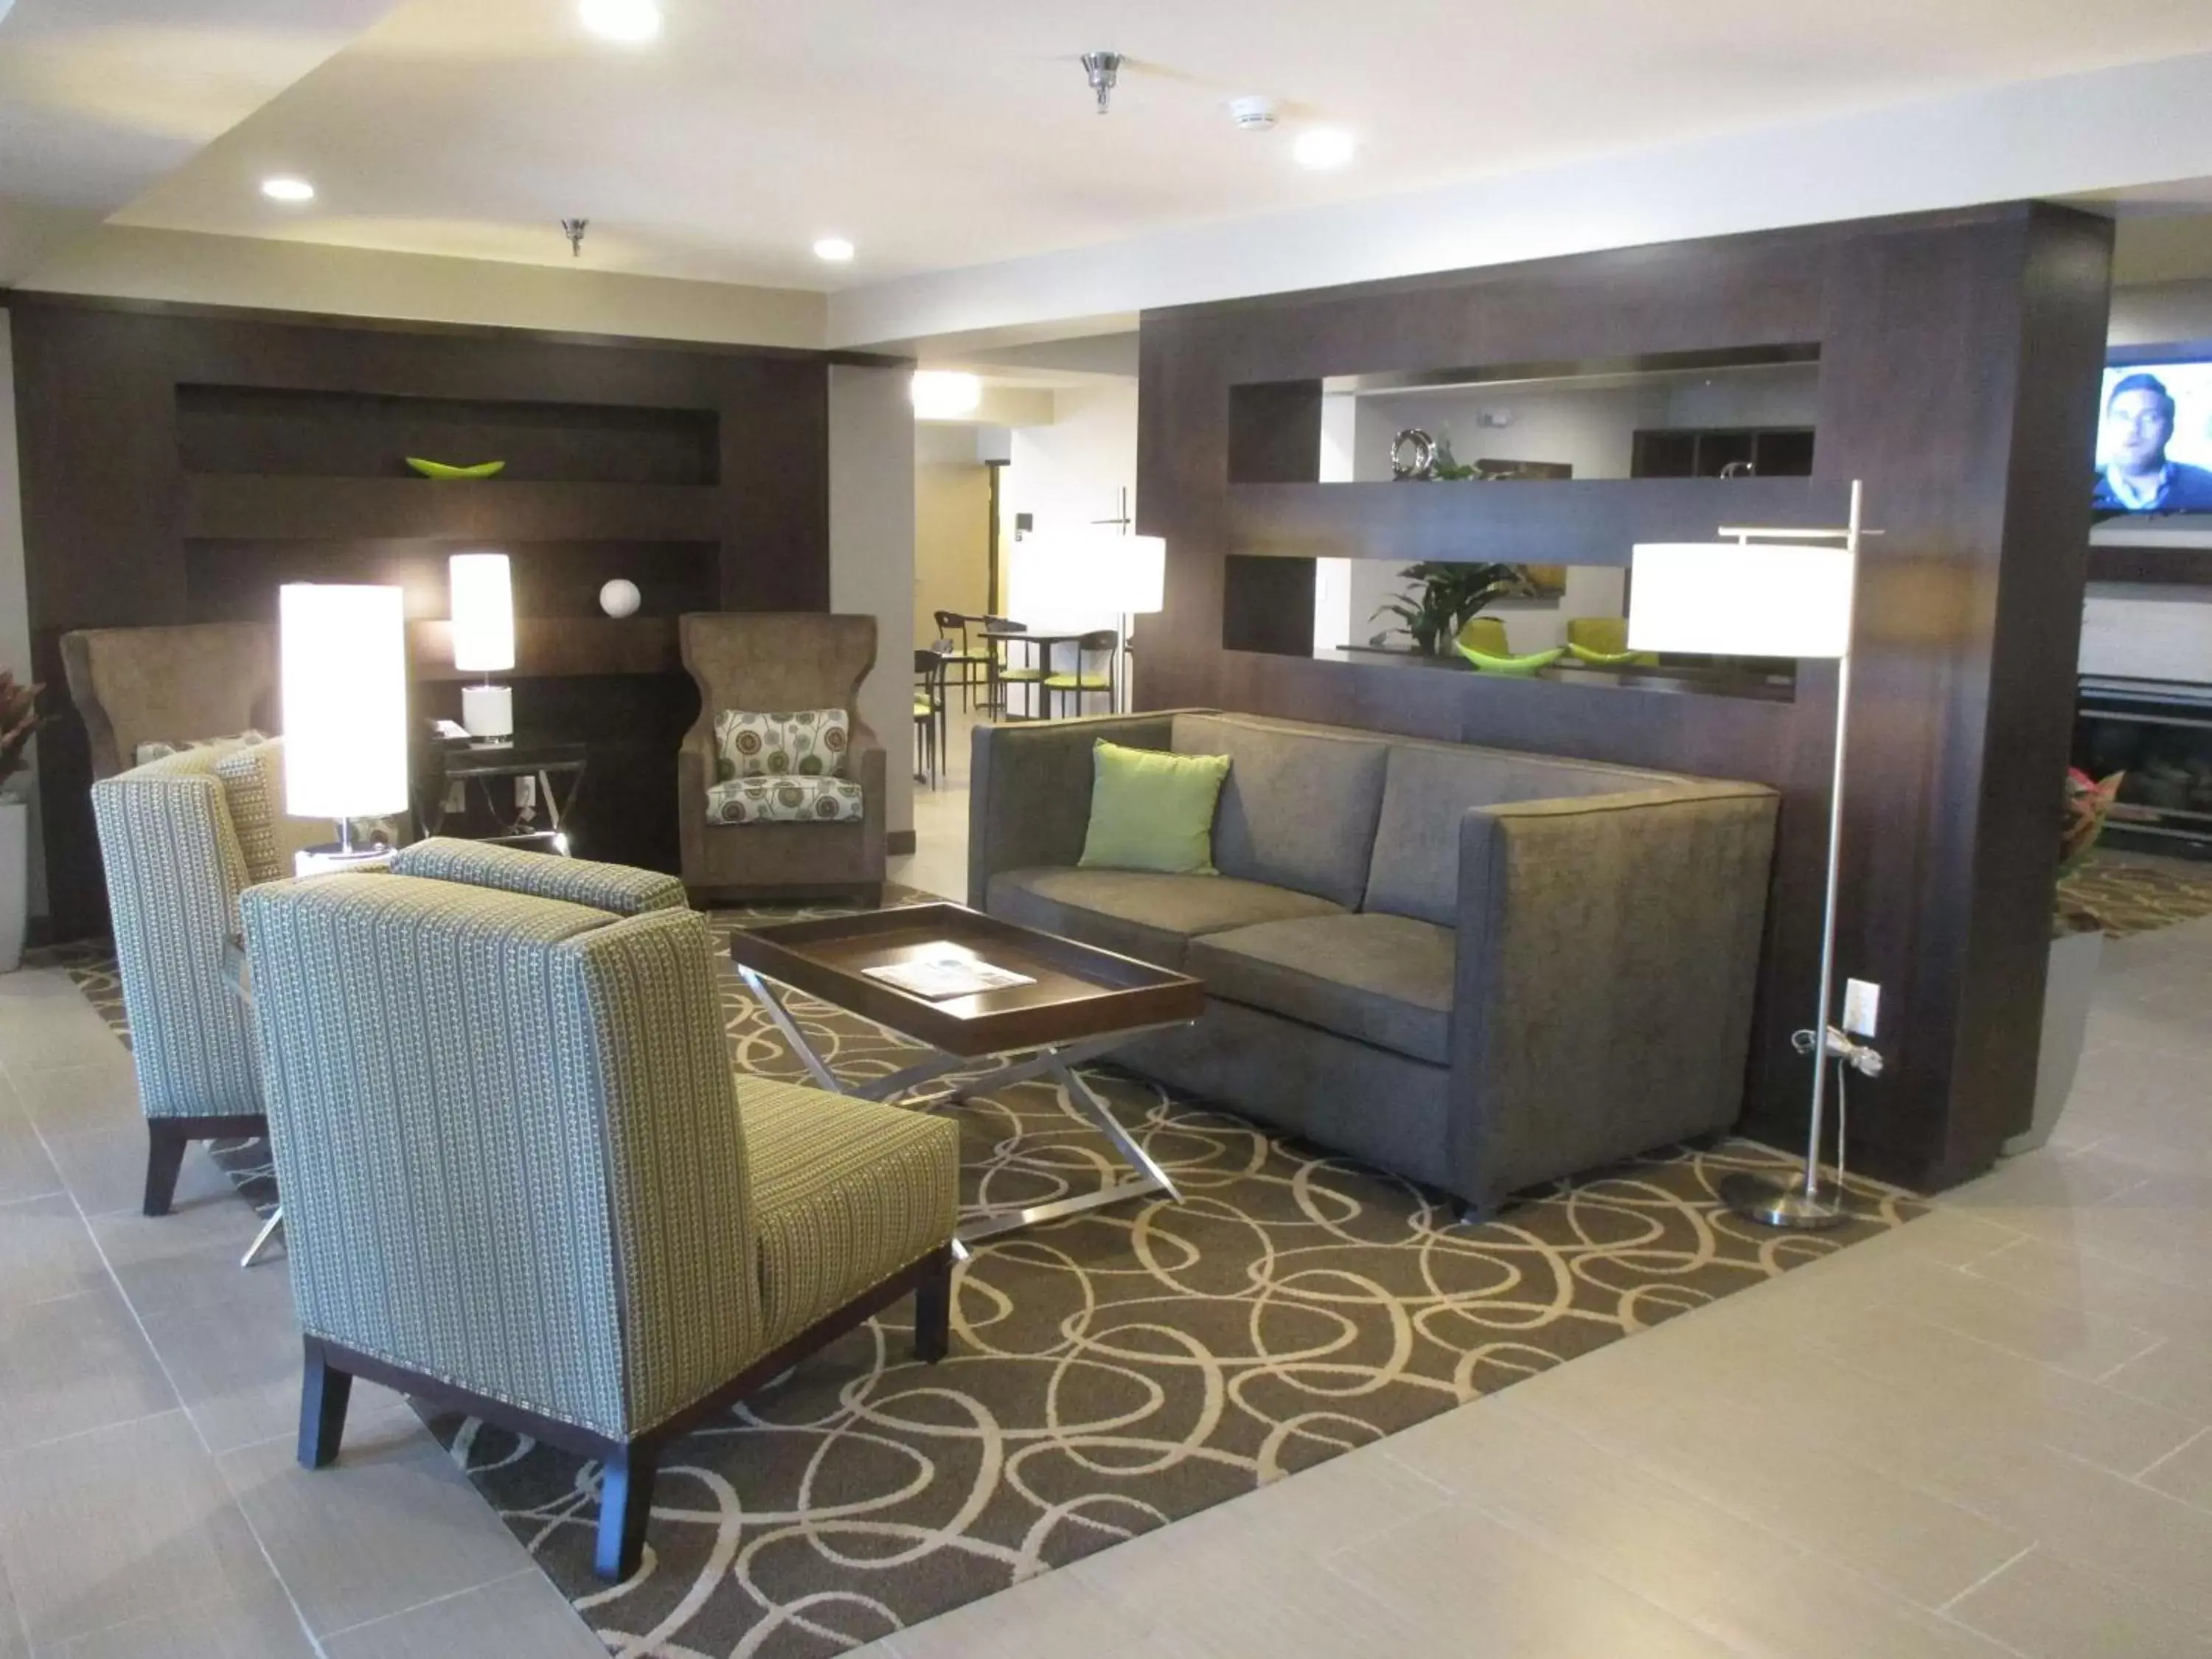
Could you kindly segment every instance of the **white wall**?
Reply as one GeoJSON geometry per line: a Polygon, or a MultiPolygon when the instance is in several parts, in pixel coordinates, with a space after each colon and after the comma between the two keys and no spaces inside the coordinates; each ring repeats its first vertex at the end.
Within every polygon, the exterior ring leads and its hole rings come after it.
{"type": "MultiPolygon", "coordinates": [[[[30,646],[21,500],[10,314],[0,308],[0,668],[12,672],[21,682],[30,675],[30,646]]],[[[36,740],[26,752],[26,769],[11,784],[30,799],[29,913],[34,916],[46,912],[40,828],[36,805],[36,740]]]]}
{"type": "Polygon", "coordinates": [[[889,753],[886,828],[895,834],[914,829],[912,763],[912,613],[914,606],[915,516],[915,424],[908,390],[910,370],[841,366],[830,368],[829,429],[830,604],[834,612],[872,614],[878,624],[877,666],[862,688],[861,714],[889,753]]]}
{"type": "Polygon", "coordinates": [[[1942,94],[1877,108],[1587,156],[1565,164],[1255,218],[1192,225],[1133,240],[865,286],[833,296],[830,342],[845,347],[1094,316],[1769,228],[2074,194],[2212,175],[2212,52],[1942,94]]]}

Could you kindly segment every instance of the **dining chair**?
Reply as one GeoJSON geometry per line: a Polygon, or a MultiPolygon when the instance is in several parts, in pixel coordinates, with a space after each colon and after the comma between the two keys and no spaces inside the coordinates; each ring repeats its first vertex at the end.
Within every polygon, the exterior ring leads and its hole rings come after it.
{"type": "Polygon", "coordinates": [[[936,787],[939,768],[948,746],[949,668],[955,659],[952,654],[930,647],[919,647],[915,652],[915,684],[913,705],[915,752],[915,781],[936,787]]]}
{"type": "Polygon", "coordinates": [[[1081,714],[1083,696],[1103,693],[1108,696],[1109,713],[1115,706],[1116,683],[1114,672],[1114,660],[1118,644],[1118,632],[1111,629],[1092,630],[1081,635],[1075,642],[1077,657],[1073,671],[1048,673],[1042,679],[1049,717],[1058,718],[1057,711],[1072,699],[1075,714],[1081,714]],[[1085,656],[1103,653],[1106,659],[1104,672],[1087,671],[1083,665],[1085,656]]]}
{"type": "MultiPolygon", "coordinates": [[[[987,695],[986,711],[1005,719],[1033,718],[1043,714],[1041,690],[1028,717],[1014,715],[1008,694],[1008,687],[1040,688],[1049,671],[1036,641],[998,641],[992,655],[992,689],[987,695]],[[1023,649],[1024,660],[1018,666],[1013,663],[1012,655],[1016,648],[1023,649]]],[[[991,624],[996,631],[1028,633],[1028,625],[1012,618],[991,618],[991,624]]]]}
{"type": "Polygon", "coordinates": [[[988,618],[974,617],[949,609],[935,611],[933,618],[940,635],[940,646],[957,645],[942,652],[948,671],[946,685],[960,690],[963,710],[973,712],[975,693],[988,694],[993,652],[975,649],[969,636],[969,628],[978,623],[988,623],[988,618]]]}

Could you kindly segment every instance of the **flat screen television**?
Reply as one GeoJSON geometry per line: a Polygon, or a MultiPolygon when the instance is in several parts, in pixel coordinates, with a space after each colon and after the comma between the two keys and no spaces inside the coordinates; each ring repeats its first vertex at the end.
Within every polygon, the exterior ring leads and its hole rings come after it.
{"type": "Polygon", "coordinates": [[[2115,362],[2107,367],[2103,378],[2092,506],[2100,520],[2117,515],[2135,517],[2212,514],[2212,357],[2176,358],[2171,360],[2115,362]]]}

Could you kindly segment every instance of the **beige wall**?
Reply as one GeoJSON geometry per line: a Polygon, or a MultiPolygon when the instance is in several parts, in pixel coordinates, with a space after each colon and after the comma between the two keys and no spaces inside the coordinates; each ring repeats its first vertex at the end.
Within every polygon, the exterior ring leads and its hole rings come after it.
{"type": "Polygon", "coordinates": [[[979,463],[919,465],[915,471],[915,644],[921,647],[939,637],[933,614],[941,609],[973,614],[993,610],[988,586],[989,469],[979,463]]]}
{"type": "Polygon", "coordinates": [[[878,628],[876,665],[861,689],[861,713],[889,752],[887,830],[902,835],[914,830],[911,754],[912,658],[902,635],[910,621],[915,582],[915,507],[914,422],[908,391],[911,369],[836,365],[830,368],[829,419],[830,597],[833,611],[873,615],[878,628]]]}

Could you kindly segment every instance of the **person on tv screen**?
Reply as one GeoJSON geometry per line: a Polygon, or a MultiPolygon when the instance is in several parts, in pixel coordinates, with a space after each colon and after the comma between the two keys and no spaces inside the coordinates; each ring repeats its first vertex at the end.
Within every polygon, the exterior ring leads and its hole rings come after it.
{"type": "Polygon", "coordinates": [[[2164,383],[2153,374],[2137,373],[2124,376],[2112,386],[2104,414],[2108,459],[2098,477],[2092,504],[2099,510],[2137,513],[2212,512],[2212,470],[2169,459],[2166,452],[2174,430],[2177,404],[2164,383]]]}

